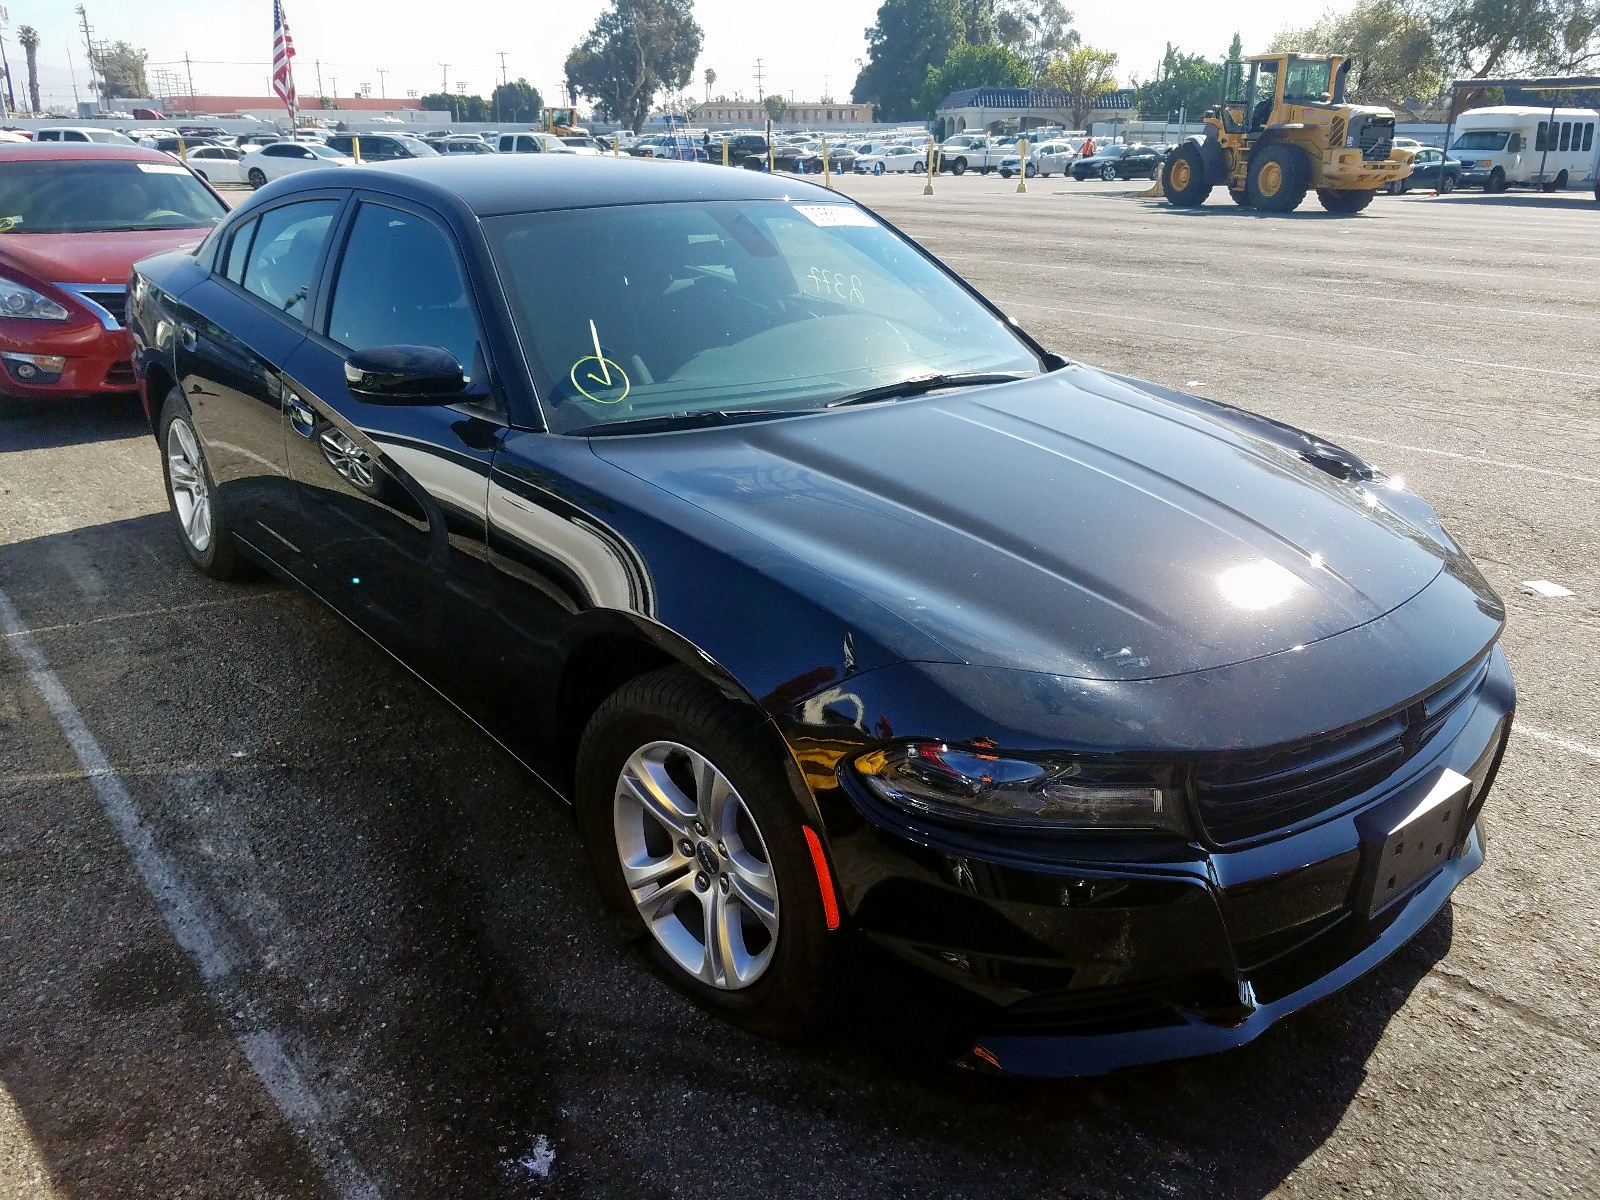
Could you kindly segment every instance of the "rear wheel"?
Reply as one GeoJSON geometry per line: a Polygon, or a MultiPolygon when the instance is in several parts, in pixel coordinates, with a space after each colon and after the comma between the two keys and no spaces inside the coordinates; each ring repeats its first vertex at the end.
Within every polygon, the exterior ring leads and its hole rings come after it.
{"type": "Polygon", "coordinates": [[[1556,179],[1541,186],[1543,191],[1550,192],[1563,190],[1568,186],[1569,176],[1567,170],[1563,170],[1558,173],[1556,179]]]}
{"type": "Polygon", "coordinates": [[[1280,143],[1267,146],[1254,156],[1250,169],[1248,185],[1252,205],[1263,212],[1286,213],[1295,210],[1304,199],[1309,186],[1310,170],[1306,154],[1298,146],[1280,143]]]}
{"type": "Polygon", "coordinates": [[[247,174],[247,179],[251,187],[258,189],[263,186],[267,181],[263,172],[258,168],[251,168],[247,174]]]}
{"type": "Polygon", "coordinates": [[[1455,175],[1445,174],[1441,178],[1438,190],[1442,194],[1447,194],[1452,193],[1456,188],[1457,184],[1455,175]]]}
{"type": "Polygon", "coordinates": [[[1212,189],[1207,183],[1203,158],[1199,146],[1192,142],[1188,142],[1178,147],[1164,164],[1163,179],[1163,190],[1169,202],[1178,207],[1192,207],[1202,205],[1212,189]]]}
{"type": "Polygon", "coordinates": [[[1025,169],[1025,178],[1035,178],[1039,173],[1035,164],[1029,163],[1025,169]]]}
{"type": "Polygon", "coordinates": [[[803,814],[778,755],[764,735],[760,715],[729,700],[680,667],[651,672],[624,685],[599,708],[582,737],[577,766],[578,817],[603,896],[669,981],[708,1009],[749,1028],[774,1036],[798,1034],[816,1025],[830,979],[833,954],[803,814]]]}
{"type": "Polygon", "coordinates": [[[1374,190],[1317,189],[1317,197],[1323,208],[1330,213],[1343,214],[1352,214],[1360,212],[1370,204],[1375,194],[1374,190]]]}

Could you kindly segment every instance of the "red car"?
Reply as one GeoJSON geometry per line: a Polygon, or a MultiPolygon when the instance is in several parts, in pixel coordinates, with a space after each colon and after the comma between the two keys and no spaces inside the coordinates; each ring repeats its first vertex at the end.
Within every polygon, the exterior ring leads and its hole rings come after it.
{"type": "Polygon", "coordinates": [[[218,193],[172,157],[155,150],[90,143],[0,145],[0,398],[40,398],[136,391],[124,318],[126,282],[134,261],[201,240],[228,210],[218,193]]]}

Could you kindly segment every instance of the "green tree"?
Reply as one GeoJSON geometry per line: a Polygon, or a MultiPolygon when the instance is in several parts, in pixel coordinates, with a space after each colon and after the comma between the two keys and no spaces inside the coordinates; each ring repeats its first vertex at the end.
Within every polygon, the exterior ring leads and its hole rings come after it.
{"type": "Polygon", "coordinates": [[[780,94],[772,94],[762,99],[762,104],[772,122],[778,122],[788,110],[788,104],[780,94]]]}
{"type": "Polygon", "coordinates": [[[1233,36],[1228,49],[1225,61],[1236,61],[1242,58],[1243,54],[1242,41],[1240,34],[1237,31],[1233,36]]]}
{"type": "Polygon", "coordinates": [[[718,76],[714,69],[707,68],[704,73],[704,80],[706,91],[706,101],[709,105],[711,98],[711,89],[714,85],[718,76]]]}
{"type": "Polygon", "coordinates": [[[1199,55],[1183,54],[1169,42],[1156,79],[1139,85],[1135,94],[1135,102],[1141,118],[1164,120],[1182,113],[1193,118],[1218,99],[1220,88],[1220,66],[1199,55]]]}
{"type": "Polygon", "coordinates": [[[1351,58],[1347,90],[1350,100],[1361,103],[1402,104],[1411,99],[1433,100],[1444,88],[1447,71],[1446,59],[1431,23],[1402,0],[1362,0],[1346,13],[1329,13],[1310,28],[1284,30],[1268,46],[1273,52],[1294,51],[1323,54],[1345,54],[1351,58]]]}
{"type": "Polygon", "coordinates": [[[150,94],[145,73],[145,65],[149,56],[146,51],[137,49],[125,41],[117,41],[95,55],[95,69],[101,80],[101,95],[106,99],[125,97],[144,97],[150,94]]]}
{"type": "Polygon", "coordinates": [[[964,25],[959,0],[882,0],[874,25],[867,30],[868,54],[852,89],[853,102],[876,104],[877,120],[898,121],[921,115],[920,100],[929,64],[943,64],[952,48],[964,39],[964,25]]]}
{"type": "Polygon", "coordinates": [[[940,100],[954,91],[980,87],[1018,87],[1027,85],[1030,79],[1027,64],[1009,49],[998,45],[975,45],[963,42],[951,49],[942,66],[928,68],[921,94],[920,108],[923,114],[932,115],[940,100]]]}
{"type": "MultiPolygon", "coordinates": [[[[426,94],[420,97],[418,102],[423,110],[430,111],[444,111],[452,114],[451,120],[459,120],[458,112],[460,96],[445,92],[426,94]]],[[[325,107],[328,101],[323,100],[325,107]]]]}
{"type": "Polygon", "coordinates": [[[30,103],[30,112],[37,113],[41,108],[38,80],[38,71],[37,52],[41,40],[36,28],[24,24],[18,30],[18,40],[25,53],[28,79],[28,92],[30,103]]]}
{"type": "Polygon", "coordinates": [[[1044,83],[1065,93],[1074,128],[1089,129],[1095,100],[1116,89],[1115,68],[1119,59],[1116,53],[1082,45],[1067,52],[1065,56],[1051,62],[1044,73],[1044,83]]]}
{"type": "Polygon", "coordinates": [[[963,33],[966,41],[975,45],[987,45],[993,43],[996,37],[996,7],[995,0],[960,0],[963,33]]]}
{"type": "Polygon", "coordinates": [[[1080,35],[1071,27],[1075,16],[1058,0],[1003,0],[995,14],[996,40],[1021,58],[1027,65],[1032,79],[1042,76],[1049,63],[1080,44],[1080,35]]]}
{"type": "Polygon", "coordinates": [[[659,91],[680,91],[688,84],[704,38],[700,27],[693,17],[693,0],[612,0],[610,8],[602,12],[587,35],[570,51],[565,64],[566,83],[573,92],[598,102],[605,112],[637,133],[648,117],[659,91]]]}
{"type": "Polygon", "coordinates": [[[536,120],[543,107],[542,96],[524,77],[515,81],[497,85],[491,95],[492,120],[498,121],[531,123],[536,120]]]}

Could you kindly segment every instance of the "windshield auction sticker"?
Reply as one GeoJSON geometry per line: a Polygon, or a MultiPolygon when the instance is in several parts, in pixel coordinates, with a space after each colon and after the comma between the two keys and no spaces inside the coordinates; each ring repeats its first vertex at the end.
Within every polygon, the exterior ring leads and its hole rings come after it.
{"type": "Polygon", "coordinates": [[[793,205],[794,211],[820,227],[842,227],[846,226],[867,227],[874,227],[876,223],[870,215],[852,205],[836,204],[825,204],[821,205],[793,205]]]}

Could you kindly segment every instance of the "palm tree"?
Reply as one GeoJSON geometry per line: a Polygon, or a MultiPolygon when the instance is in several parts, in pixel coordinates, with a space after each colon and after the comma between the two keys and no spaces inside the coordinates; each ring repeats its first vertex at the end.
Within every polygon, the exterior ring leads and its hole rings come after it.
{"type": "Polygon", "coordinates": [[[41,110],[37,64],[37,52],[41,37],[33,26],[23,25],[18,30],[18,40],[25,52],[31,113],[37,113],[41,110]]]}
{"type": "Polygon", "coordinates": [[[704,78],[706,89],[706,100],[709,105],[710,99],[710,91],[716,80],[717,74],[714,69],[707,69],[704,73],[704,78]]]}

